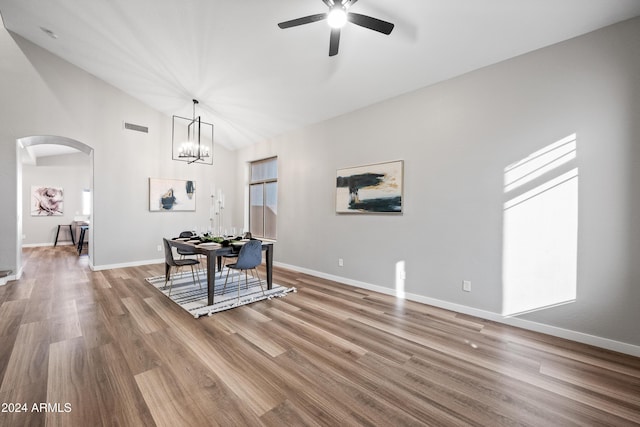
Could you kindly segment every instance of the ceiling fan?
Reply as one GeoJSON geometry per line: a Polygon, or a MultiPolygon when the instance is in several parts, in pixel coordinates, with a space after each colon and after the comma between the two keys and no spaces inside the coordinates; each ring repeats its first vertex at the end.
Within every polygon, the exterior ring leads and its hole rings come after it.
{"type": "Polygon", "coordinates": [[[384,34],[389,35],[394,28],[394,24],[368,16],[348,11],[358,0],[322,0],[329,8],[329,12],[311,15],[279,23],[278,26],[282,29],[293,27],[314,22],[321,21],[326,19],[331,29],[330,37],[329,56],[334,56],[338,53],[340,34],[340,29],[345,25],[347,21],[355,24],[384,34]]]}

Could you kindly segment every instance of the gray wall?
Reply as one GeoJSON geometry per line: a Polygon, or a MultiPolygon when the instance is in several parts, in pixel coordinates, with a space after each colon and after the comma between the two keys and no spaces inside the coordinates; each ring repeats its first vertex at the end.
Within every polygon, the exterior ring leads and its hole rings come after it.
{"type": "MultiPolygon", "coordinates": [[[[91,262],[96,268],[141,263],[162,258],[162,253],[157,251],[162,236],[172,236],[184,229],[207,226],[209,222],[210,187],[223,188],[227,196],[227,218],[233,218],[234,195],[231,191],[236,154],[216,145],[214,166],[192,165],[171,160],[171,118],[156,111],[102,81],[19,37],[2,29],[0,33],[0,141],[0,188],[6,208],[0,211],[0,269],[18,270],[21,262],[18,234],[18,176],[16,139],[36,135],[56,135],[82,142],[94,149],[94,200],[92,224],[94,249],[91,262]],[[194,180],[196,184],[196,212],[154,213],[148,211],[148,181],[150,177],[194,180]],[[125,121],[149,127],[148,135],[123,129],[125,121]]],[[[195,94],[185,93],[185,102],[189,102],[195,94]]]]}
{"type": "MultiPolygon", "coordinates": [[[[41,157],[36,165],[23,164],[22,175],[23,236],[22,245],[53,245],[58,225],[71,225],[75,217],[82,215],[82,192],[91,187],[91,174],[89,156],[83,153],[41,157]],[[30,216],[33,208],[31,201],[31,186],[47,186],[64,188],[64,208],[62,216],[30,216]]],[[[59,242],[71,243],[68,227],[63,227],[60,232],[59,242]]]]}
{"type": "Polygon", "coordinates": [[[15,35],[0,30],[0,189],[7,208],[0,211],[0,269],[16,269],[19,263],[18,230],[18,175],[16,138],[33,135],[60,135],[80,141],[94,148],[94,264],[98,267],[144,262],[162,257],[156,250],[160,238],[196,225],[207,226],[209,213],[207,187],[211,184],[226,191],[228,225],[242,222],[244,198],[233,196],[245,194],[246,161],[277,155],[279,159],[279,228],[276,260],[285,264],[393,290],[396,262],[405,260],[407,293],[492,313],[500,313],[502,293],[503,173],[506,166],[571,133],[578,134],[579,198],[578,293],[576,302],[522,316],[528,320],[639,346],[640,254],[640,195],[633,185],[640,182],[640,105],[640,20],[636,19],[377,104],[341,117],[292,132],[240,152],[229,152],[217,145],[214,168],[170,161],[171,119],[15,35]],[[334,214],[335,172],[338,168],[398,159],[405,160],[405,213],[401,216],[341,216],[334,214]],[[149,176],[196,180],[197,213],[149,213],[147,197],[149,176]],[[150,127],[147,135],[123,130],[123,120],[150,127]],[[461,280],[472,280],[473,292],[461,292],[461,280]],[[344,268],[336,264],[339,257],[344,259],[344,268]]]}
{"type": "MultiPolygon", "coordinates": [[[[574,132],[578,141],[579,191],[577,301],[521,316],[529,321],[629,344],[640,345],[640,262],[640,194],[637,189],[640,178],[640,19],[635,19],[410,93],[328,121],[285,134],[269,142],[243,150],[238,157],[239,170],[249,161],[275,155],[279,157],[279,186],[277,262],[393,291],[396,261],[406,261],[406,293],[490,313],[501,314],[502,295],[504,172],[506,166],[574,132]],[[335,215],[335,169],[398,159],[405,160],[405,213],[401,216],[335,215]],[[472,280],[472,293],[462,292],[461,280],[472,280]],[[338,267],[337,258],[344,258],[344,267],[338,267]]],[[[242,191],[242,174],[238,171],[238,192],[242,191]]]]}

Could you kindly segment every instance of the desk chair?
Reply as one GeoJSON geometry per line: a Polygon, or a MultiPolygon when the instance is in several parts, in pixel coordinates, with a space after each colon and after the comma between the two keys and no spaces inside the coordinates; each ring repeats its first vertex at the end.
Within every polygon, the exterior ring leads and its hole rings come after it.
{"type": "MultiPolygon", "coordinates": [[[[223,289],[223,293],[225,291],[231,269],[237,270],[245,272],[245,287],[248,288],[248,283],[247,270],[254,270],[263,294],[264,296],[264,289],[256,268],[256,267],[262,263],[262,241],[258,240],[251,240],[242,246],[238,254],[238,259],[235,263],[227,265],[228,270],[223,289]]],[[[240,298],[240,277],[238,277],[238,302],[240,298]]]]}
{"type": "MultiPolygon", "coordinates": [[[[178,259],[179,260],[174,259],[172,248],[169,242],[166,238],[163,238],[164,247],[165,251],[165,266],[166,270],[165,281],[165,289],[170,277],[170,282],[169,296],[170,296],[173,284],[173,275],[170,274],[171,268],[172,267],[176,268],[176,274],[181,267],[188,265],[191,267],[193,280],[195,284],[196,280],[193,265],[199,264],[198,260],[192,258],[178,259]]],[[[201,290],[202,288],[199,276],[199,274],[197,280],[201,290]]]]}

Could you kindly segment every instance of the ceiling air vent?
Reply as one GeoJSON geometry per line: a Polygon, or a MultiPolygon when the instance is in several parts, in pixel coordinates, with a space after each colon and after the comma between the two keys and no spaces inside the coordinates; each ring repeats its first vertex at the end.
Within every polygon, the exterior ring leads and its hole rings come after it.
{"type": "Polygon", "coordinates": [[[148,133],[148,127],[143,126],[130,123],[126,122],[124,122],[124,128],[126,129],[144,133],[148,133]]]}

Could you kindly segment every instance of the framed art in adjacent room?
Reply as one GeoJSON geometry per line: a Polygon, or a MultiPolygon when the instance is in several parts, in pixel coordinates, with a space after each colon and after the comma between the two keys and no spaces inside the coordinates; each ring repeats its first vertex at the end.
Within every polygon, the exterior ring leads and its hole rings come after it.
{"type": "Polygon", "coordinates": [[[336,213],[403,213],[403,160],[389,162],[346,168],[337,170],[336,185],[336,213]]]}
{"type": "Polygon", "coordinates": [[[149,178],[149,211],[196,211],[196,200],[195,193],[196,189],[194,181],[190,180],[165,179],[149,178]]]}
{"type": "Polygon", "coordinates": [[[62,216],[64,203],[63,189],[58,187],[32,186],[31,189],[31,216],[62,216]]]}

